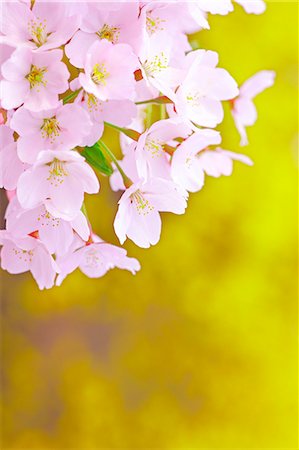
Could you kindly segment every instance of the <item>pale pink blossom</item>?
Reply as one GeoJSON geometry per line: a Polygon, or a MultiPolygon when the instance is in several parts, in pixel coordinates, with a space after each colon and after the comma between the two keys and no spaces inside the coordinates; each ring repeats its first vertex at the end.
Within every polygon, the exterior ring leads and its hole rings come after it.
{"type": "MultiPolygon", "coordinates": [[[[181,2],[150,2],[142,8],[140,14],[140,19],[143,23],[144,33],[144,39],[143,44],[138,55],[140,57],[146,48],[153,46],[152,41],[153,37],[161,41],[161,39],[165,45],[170,37],[172,43],[169,54],[172,60],[172,64],[175,60],[179,65],[180,59],[184,59],[184,52],[192,50],[191,46],[186,35],[184,25],[184,14],[187,7],[181,2]],[[177,20],[179,16],[181,20],[177,20]]],[[[186,21],[191,20],[189,15],[186,21]]]]}
{"type": "Polygon", "coordinates": [[[186,47],[174,46],[174,42],[172,37],[165,33],[152,35],[148,40],[147,44],[142,50],[139,56],[140,63],[140,67],[143,77],[149,86],[155,88],[157,92],[161,92],[165,95],[171,97],[172,95],[172,91],[177,87],[180,82],[183,72],[182,68],[178,64],[178,60],[182,62],[186,47]],[[175,54],[173,48],[177,49],[175,54]],[[177,52],[179,52],[179,56],[177,56],[177,52]]]}
{"type": "Polygon", "coordinates": [[[26,47],[20,47],[14,51],[8,60],[1,65],[2,78],[0,88],[2,107],[6,109],[17,108],[24,103],[24,107],[32,111],[39,111],[54,108],[58,106],[58,94],[65,92],[68,88],[68,83],[69,73],[65,64],[61,61],[63,54],[60,49],[37,53],[26,47]]]}
{"type": "Polygon", "coordinates": [[[198,0],[196,1],[191,1],[185,2],[185,6],[187,10],[189,20],[185,29],[188,33],[191,33],[197,31],[198,27],[208,29],[210,28],[207,18],[207,13],[225,15],[234,10],[231,0],[198,0]]]}
{"type": "Polygon", "coordinates": [[[223,120],[223,112],[222,101],[231,99],[237,96],[239,91],[236,82],[226,70],[216,67],[218,63],[218,55],[216,52],[201,50],[197,50],[186,55],[186,65],[187,69],[185,77],[175,93],[171,96],[175,104],[175,112],[184,120],[192,126],[192,124],[213,128],[223,120]]]}
{"type": "Polygon", "coordinates": [[[252,14],[250,13],[257,14],[261,14],[265,11],[266,7],[265,1],[263,0],[235,0],[235,2],[241,5],[247,13],[252,14]]]}
{"type": "Polygon", "coordinates": [[[203,171],[209,176],[218,177],[222,175],[227,176],[231,176],[233,169],[233,161],[238,161],[250,166],[254,165],[252,161],[248,156],[241,154],[233,152],[217,147],[215,150],[206,150],[200,153],[198,156],[199,163],[203,171]]]}
{"type": "MultiPolygon", "coordinates": [[[[125,127],[129,125],[137,113],[137,106],[130,100],[111,100],[101,101],[93,94],[81,90],[75,100],[75,103],[81,106],[87,112],[91,123],[91,127],[85,135],[82,141],[81,146],[85,145],[90,146],[94,145],[102,136],[104,129],[104,121],[110,122],[120,127],[125,127]]],[[[71,82],[72,91],[78,89],[80,86],[77,78],[71,82]]]]}
{"type": "Polygon", "coordinates": [[[267,88],[272,86],[274,84],[275,76],[275,72],[265,70],[257,73],[247,80],[240,88],[239,96],[231,102],[232,108],[232,114],[238,131],[241,137],[241,142],[239,143],[243,146],[248,144],[248,140],[245,126],[251,126],[257,121],[257,111],[253,102],[254,97],[262,92],[267,88]]]}
{"type": "Polygon", "coordinates": [[[19,158],[17,152],[17,144],[14,140],[13,135],[13,131],[9,127],[5,125],[1,125],[0,128],[0,182],[0,188],[4,188],[8,190],[13,190],[16,188],[19,177],[27,167],[19,158]]]}
{"type": "Polygon", "coordinates": [[[80,73],[79,80],[82,86],[86,92],[93,94],[100,100],[122,100],[127,99],[134,100],[136,80],[135,82],[134,72],[138,66],[136,57],[133,53],[131,47],[126,44],[113,44],[105,39],[103,40],[94,42],[87,52],[86,58],[84,66],[85,73],[80,73]]]}
{"type": "Polygon", "coordinates": [[[171,165],[171,174],[174,181],[183,188],[191,192],[197,192],[204,186],[204,171],[199,158],[200,152],[211,145],[218,145],[221,141],[220,133],[214,130],[206,129],[201,129],[192,135],[177,147],[173,155],[171,165]]]}
{"type": "Polygon", "coordinates": [[[179,143],[174,141],[175,138],[186,138],[191,132],[188,126],[174,119],[167,119],[155,122],[149,129],[142,133],[136,145],[135,154],[136,161],[138,172],[142,178],[153,177],[170,178],[170,156],[167,152],[165,146],[168,145],[174,145],[174,149],[179,143]]]}
{"type": "Polygon", "coordinates": [[[88,223],[84,214],[80,211],[73,221],[66,221],[60,218],[54,217],[47,211],[44,205],[28,210],[24,210],[20,205],[16,197],[10,202],[6,212],[6,229],[15,237],[19,238],[31,235],[38,238],[45,246],[51,254],[61,255],[67,252],[72,243],[75,231],[83,240],[87,241],[90,233],[88,223]]]}
{"type": "Polygon", "coordinates": [[[99,182],[94,172],[89,165],[85,162],[84,158],[74,151],[53,151],[49,150],[40,152],[35,164],[20,176],[17,187],[17,193],[18,199],[22,207],[26,209],[32,208],[44,204],[48,212],[54,216],[67,220],[73,220],[78,215],[82,205],[84,197],[84,192],[89,193],[97,193],[99,190],[99,182]]]}
{"type": "MultiPolygon", "coordinates": [[[[121,167],[124,172],[133,182],[137,182],[140,178],[138,173],[135,154],[136,143],[131,141],[131,143],[126,146],[126,151],[122,160],[118,161],[119,166],[121,167]]],[[[113,174],[109,177],[110,186],[113,191],[117,191],[122,190],[123,192],[126,188],[122,177],[120,173],[116,167],[114,163],[112,163],[114,170],[113,174]]]]}
{"type": "Polygon", "coordinates": [[[33,112],[21,107],[15,112],[10,122],[11,128],[16,131],[19,135],[17,143],[18,154],[21,160],[28,163],[34,163],[40,151],[45,150],[67,150],[78,146],[82,146],[91,130],[92,124],[88,114],[85,109],[76,104],[69,104],[65,105],[60,105],[55,109],[37,112],[33,112]]]}
{"type": "Polygon", "coordinates": [[[129,44],[136,53],[142,45],[142,24],[138,17],[139,13],[138,2],[132,2],[115,2],[108,2],[104,5],[105,2],[90,4],[87,5],[88,11],[83,17],[80,29],[66,46],[65,49],[67,55],[73,65],[79,68],[83,68],[86,54],[93,43],[104,39],[114,44],[122,43],[129,44]]]}
{"type": "Polygon", "coordinates": [[[86,244],[79,239],[74,239],[74,243],[71,247],[68,253],[58,258],[58,262],[61,272],[57,278],[56,284],[60,285],[66,276],[77,268],[78,268],[86,275],[91,278],[98,278],[103,276],[110,270],[116,268],[128,270],[133,274],[140,270],[140,265],[137,259],[125,256],[127,255],[126,250],[103,241],[95,235],[93,235],[90,243],[86,244]]]}
{"type": "Polygon", "coordinates": [[[114,222],[114,228],[120,242],[122,245],[127,237],[140,247],[147,248],[151,245],[155,245],[159,241],[161,232],[161,218],[159,212],[172,212],[176,214],[184,214],[187,204],[187,194],[171,181],[166,180],[159,178],[152,178],[147,181],[140,180],[129,187],[120,198],[118,210],[114,222]]]}
{"type": "Polygon", "coordinates": [[[51,2],[47,2],[36,0],[31,11],[30,6],[14,1],[4,2],[2,7],[1,24],[1,31],[6,37],[6,41],[16,47],[23,45],[29,46],[30,48],[43,51],[59,47],[64,44],[70,39],[77,29],[79,25],[79,18],[75,15],[68,18],[66,4],[62,2],[55,2],[54,6],[51,2]]]}
{"type": "Polygon", "coordinates": [[[53,286],[56,275],[59,271],[59,269],[56,263],[44,245],[37,239],[29,236],[24,238],[16,238],[6,231],[0,230],[0,243],[2,246],[0,257],[1,257],[1,268],[12,274],[18,274],[30,271],[41,290],[45,288],[49,289],[53,286]]]}

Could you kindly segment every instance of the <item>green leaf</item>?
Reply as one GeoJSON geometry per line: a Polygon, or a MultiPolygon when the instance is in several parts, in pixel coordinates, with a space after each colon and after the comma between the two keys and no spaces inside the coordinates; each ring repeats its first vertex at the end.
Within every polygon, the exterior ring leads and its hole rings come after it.
{"type": "Polygon", "coordinates": [[[88,163],[97,169],[102,173],[106,175],[110,175],[114,172],[110,164],[107,160],[102,152],[98,143],[97,143],[92,146],[93,147],[88,147],[86,146],[83,151],[82,154],[86,159],[88,163]]]}

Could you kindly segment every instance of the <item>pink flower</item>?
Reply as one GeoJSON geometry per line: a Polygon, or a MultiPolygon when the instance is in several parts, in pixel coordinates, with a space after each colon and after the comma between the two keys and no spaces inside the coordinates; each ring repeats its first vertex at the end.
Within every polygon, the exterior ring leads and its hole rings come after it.
{"type": "Polygon", "coordinates": [[[261,14],[265,11],[266,7],[266,5],[264,1],[262,0],[234,0],[241,5],[247,13],[260,14],[261,14]]]}
{"type": "Polygon", "coordinates": [[[247,80],[240,88],[239,96],[231,102],[232,106],[232,113],[236,127],[241,137],[240,145],[244,146],[248,144],[248,140],[245,127],[253,125],[257,119],[257,112],[253,100],[255,96],[274,84],[275,72],[265,70],[257,73],[247,80]]]}
{"type": "Polygon", "coordinates": [[[166,153],[165,145],[172,144],[176,147],[179,142],[172,141],[176,138],[186,138],[191,131],[187,126],[174,119],[156,121],[150,128],[141,135],[136,145],[135,155],[138,172],[142,178],[146,179],[149,176],[153,177],[170,178],[170,155],[166,153]]]}
{"type": "Polygon", "coordinates": [[[200,152],[210,145],[215,145],[221,143],[221,138],[220,133],[214,130],[202,129],[193,134],[180,145],[177,148],[173,155],[171,165],[171,174],[174,181],[183,188],[191,192],[199,191],[204,186],[204,171],[199,158],[200,152]]]}
{"type": "Polygon", "coordinates": [[[1,69],[3,78],[0,86],[2,107],[6,109],[16,108],[24,103],[24,107],[32,111],[39,111],[54,108],[58,106],[58,94],[65,92],[68,88],[68,83],[69,73],[65,64],[61,62],[63,54],[61,50],[53,50],[41,53],[37,53],[25,47],[20,47],[12,53],[11,57],[2,65],[1,69]]]}
{"type": "Polygon", "coordinates": [[[229,176],[232,174],[233,168],[233,160],[241,162],[252,167],[253,163],[250,158],[245,155],[240,154],[218,148],[214,150],[206,150],[200,153],[198,159],[203,171],[209,176],[218,177],[222,175],[229,176]]]}
{"type": "Polygon", "coordinates": [[[55,277],[59,270],[58,266],[45,247],[39,240],[32,237],[28,237],[19,239],[14,237],[8,232],[1,230],[0,233],[0,242],[2,246],[1,253],[1,268],[12,274],[17,274],[29,271],[31,272],[38,285],[41,290],[45,288],[51,288],[54,284],[55,277]]]}
{"type": "Polygon", "coordinates": [[[139,56],[142,74],[148,85],[156,89],[157,93],[161,92],[168,97],[172,97],[172,89],[176,88],[180,82],[183,71],[178,66],[178,61],[182,61],[185,55],[184,52],[189,49],[185,49],[185,41],[182,46],[174,46],[175,42],[172,37],[165,33],[161,33],[159,34],[154,34],[148,39],[148,43],[143,49],[139,56]]]}
{"type": "Polygon", "coordinates": [[[77,268],[79,267],[84,274],[91,278],[98,278],[103,276],[110,270],[116,268],[128,270],[133,274],[140,270],[140,263],[134,258],[129,258],[125,249],[106,243],[96,236],[92,236],[92,243],[86,245],[86,244],[78,239],[74,239],[74,244],[71,248],[68,253],[58,258],[58,262],[61,269],[61,272],[55,284],[60,285],[66,276],[77,268]]]}
{"type": "Polygon", "coordinates": [[[183,188],[191,192],[196,192],[203,188],[204,183],[205,173],[210,176],[217,177],[224,175],[228,176],[232,174],[233,165],[232,161],[237,160],[251,166],[252,162],[247,156],[228,151],[217,147],[214,151],[208,147],[219,144],[221,141],[220,133],[214,130],[204,129],[199,130],[183,142],[176,150],[172,159],[171,173],[174,181],[183,188]]]}
{"type": "Polygon", "coordinates": [[[23,162],[34,163],[40,151],[45,150],[65,150],[80,146],[91,130],[92,126],[88,113],[82,108],[75,104],[69,104],[67,105],[61,105],[56,109],[37,112],[31,112],[22,107],[15,112],[10,122],[10,127],[20,135],[17,142],[18,155],[23,162]]]}
{"type": "Polygon", "coordinates": [[[129,99],[133,100],[135,92],[135,83],[134,72],[137,67],[137,60],[130,47],[126,44],[114,44],[104,39],[100,41],[96,41],[90,48],[87,53],[84,67],[85,73],[80,73],[79,80],[85,91],[95,95],[100,100],[120,100],[129,99]]]}
{"type": "Polygon", "coordinates": [[[129,44],[134,51],[138,51],[142,43],[142,22],[138,19],[139,11],[139,7],[138,2],[111,2],[106,4],[107,8],[103,3],[88,4],[89,11],[84,15],[80,28],[65,48],[66,53],[72,64],[76,67],[83,68],[86,54],[93,43],[105,39],[113,44],[124,43],[129,44]]]}
{"type": "Polygon", "coordinates": [[[1,144],[0,151],[0,188],[4,188],[8,190],[13,190],[16,188],[19,177],[27,167],[19,158],[17,152],[17,144],[14,140],[13,135],[13,131],[9,127],[5,125],[0,125],[0,140],[1,144]]]}
{"type": "MultiPolygon", "coordinates": [[[[131,142],[131,144],[126,147],[126,151],[124,157],[121,161],[118,161],[118,163],[125,173],[131,181],[135,182],[139,181],[140,177],[138,173],[135,154],[136,144],[135,142],[131,142]]],[[[120,173],[115,166],[113,162],[112,165],[115,169],[113,173],[110,177],[109,180],[112,191],[117,191],[122,190],[123,192],[126,188],[122,177],[120,173]]]]}
{"type": "Polygon", "coordinates": [[[218,63],[218,56],[216,52],[201,50],[197,50],[186,55],[186,64],[188,68],[185,77],[176,92],[171,98],[174,100],[176,113],[192,127],[192,123],[199,125],[213,128],[223,120],[223,110],[221,101],[231,99],[237,96],[239,91],[236,83],[226,70],[216,67],[218,63]]]}
{"type": "Polygon", "coordinates": [[[1,32],[7,36],[7,42],[17,47],[24,44],[34,49],[40,49],[43,51],[59,47],[67,42],[72,36],[78,28],[79,22],[77,16],[67,17],[66,5],[62,3],[56,2],[54,6],[49,2],[36,1],[31,11],[29,5],[16,2],[4,2],[1,19],[1,32]]]}
{"type": "Polygon", "coordinates": [[[97,193],[99,189],[99,182],[94,172],[81,156],[76,151],[41,151],[34,165],[20,176],[17,187],[17,194],[19,202],[23,208],[28,209],[44,204],[48,212],[54,216],[67,220],[73,220],[78,215],[82,205],[84,197],[84,192],[91,193],[97,193]]]}
{"type": "MultiPolygon", "coordinates": [[[[135,103],[129,100],[113,100],[101,101],[92,94],[89,93],[82,90],[76,98],[75,102],[79,104],[88,113],[89,119],[91,122],[91,128],[88,133],[84,137],[81,146],[85,145],[90,146],[94,145],[102,136],[104,129],[104,121],[111,122],[115,125],[122,127],[128,126],[133,118],[136,116],[137,110],[135,103]]],[[[78,79],[76,79],[71,82],[71,87],[74,91],[79,88],[81,84],[77,83],[78,79]]]]}
{"type": "Polygon", "coordinates": [[[88,224],[84,214],[80,211],[75,219],[71,221],[66,221],[62,219],[53,217],[42,205],[30,210],[24,210],[20,205],[16,197],[9,203],[6,213],[6,228],[15,238],[21,238],[30,235],[40,238],[39,239],[51,254],[55,253],[61,255],[67,252],[73,240],[74,234],[74,230],[83,240],[87,241],[90,233],[88,224]]]}
{"type": "Polygon", "coordinates": [[[191,33],[197,31],[199,27],[202,28],[209,29],[210,27],[208,21],[206,17],[208,13],[225,15],[234,10],[231,0],[198,0],[195,2],[191,1],[184,4],[189,14],[188,16],[189,20],[185,29],[186,32],[191,33]]]}
{"type": "Polygon", "coordinates": [[[124,193],[119,201],[119,206],[114,223],[114,228],[121,244],[123,244],[127,237],[141,247],[147,248],[151,245],[155,245],[159,240],[161,232],[161,220],[159,212],[172,212],[176,214],[184,214],[187,204],[186,199],[188,195],[172,182],[159,178],[153,178],[145,182],[140,180],[129,187],[124,193]]]}

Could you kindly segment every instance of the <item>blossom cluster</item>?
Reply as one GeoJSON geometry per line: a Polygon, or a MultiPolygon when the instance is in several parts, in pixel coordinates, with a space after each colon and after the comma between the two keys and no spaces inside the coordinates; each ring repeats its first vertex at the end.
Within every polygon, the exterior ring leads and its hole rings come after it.
{"type": "Polygon", "coordinates": [[[265,70],[256,74],[239,87],[228,71],[218,66],[218,55],[215,51],[192,49],[187,35],[209,27],[209,14],[227,15],[239,3],[247,13],[261,14],[266,6],[262,0],[125,1],[49,2],[51,1],[2,1],[0,37],[0,137],[1,185],[6,191],[9,202],[5,215],[6,227],[0,233],[2,268],[13,274],[31,271],[40,289],[60,285],[64,278],[78,267],[89,277],[100,277],[115,266],[136,273],[141,267],[135,258],[128,257],[125,249],[106,242],[94,233],[84,203],[84,194],[97,194],[101,188],[99,178],[109,175],[111,190],[121,192],[113,227],[121,245],[128,239],[144,249],[158,242],[161,234],[161,212],[184,214],[190,192],[201,191],[207,176],[231,175],[234,161],[252,165],[250,157],[221,148],[221,133],[215,129],[223,120],[223,102],[228,102],[243,145],[247,144],[246,127],[255,123],[257,115],[253,100],[256,95],[274,83],[274,72],[265,70]],[[119,161],[101,137],[107,127],[118,131],[123,158],[119,161]]]}

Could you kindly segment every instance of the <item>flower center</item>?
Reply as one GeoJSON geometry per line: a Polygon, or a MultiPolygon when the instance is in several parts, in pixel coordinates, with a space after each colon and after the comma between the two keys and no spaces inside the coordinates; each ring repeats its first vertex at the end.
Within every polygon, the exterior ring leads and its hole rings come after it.
{"type": "Polygon", "coordinates": [[[90,268],[96,268],[100,266],[98,265],[103,265],[103,262],[99,256],[99,252],[98,252],[94,249],[89,249],[91,250],[87,252],[85,256],[85,265],[90,268]]]}
{"type": "Polygon", "coordinates": [[[146,139],[145,148],[151,155],[153,157],[160,157],[163,152],[162,148],[163,144],[162,141],[161,141],[157,139],[148,139],[150,138],[146,139]]]}
{"type": "Polygon", "coordinates": [[[50,168],[49,172],[49,176],[46,180],[50,181],[50,184],[56,187],[63,183],[66,176],[68,176],[68,173],[65,168],[65,163],[55,158],[52,162],[48,164],[50,168]]]}
{"type": "Polygon", "coordinates": [[[96,33],[99,37],[101,39],[105,39],[113,43],[113,44],[117,43],[119,38],[120,32],[120,28],[118,27],[109,26],[108,24],[104,24],[102,28],[96,33]]]}
{"type": "Polygon", "coordinates": [[[156,17],[155,19],[148,14],[147,15],[146,20],[146,24],[147,32],[151,35],[153,35],[155,32],[164,30],[163,26],[160,25],[164,22],[166,22],[166,20],[156,17]]]}
{"type": "Polygon", "coordinates": [[[18,248],[14,248],[13,251],[14,253],[18,258],[19,259],[29,263],[30,262],[32,262],[32,258],[34,255],[34,251],[32,250],[23,250],[18,248]]]}
{"type": "Polygon", "coordinates": [[[41,19],[37,17],[37,21],[31,20],[29,21],[28,26],[28,31],[31,36],[32,36],[32,41],[37,45],[35,46],[39,47],[45,43],[46,43],[48,35],[46,31],[46,20],[45,18],[42,22],[41,19]]]}
{"type": "Polygon", "coordinates": [[[200,100],[201,102],[202,97],[199,92],[192,92],[194,93],[189,93],[186,95],[186,99],[189,104],[193,107],[198,107],[200,104],[200,100]]]}
{"type": "Polygon", "coordinates": [[[51,142],[54,142],[55,138],[60,135],[60,131],[61,131],[59,124],[55,116],[51,118],[47,118],[43,120],[43,124],[41,127],[41,134],[43,138],[51,138],[51,142]]]}
{"type": "Polygon", "coordinates": [[[92,81],[96,84],[101,85],[106,85],[106,80],[109,75],[110,75],[105,68],[105,65],[103,64],[95,64],[92,71],[91,76],[92,81]]]}
{"type": "Polygon", "coordinates": [[[144,196],[140,190],[138,190],[130,196],[131,202],[132,203],[134,202],[137,211],[139,215],[144,215],[144,216],[150,213],[154,208],[144,196]]]}
{"type": "Polygon", "coordinates": [[[31,67],[30,71],[26,76],[25,78],[29,81],[30,85],[30,89],[31,89],[37,85],[38,86],[42,85],[46,87],[47,82],[44,78],[44,74],[46,73],[47,69],[46,67],[39,68],[35,65],[31,65],[31,67]]]}
{"type": "Polygon", "coordinates": [[[147,76],[154,76],[155,74],[160,72],[168,67],[168,59],[165,55],[163,51],[161,53],[154,56],[154,58],[149,61],[146,61],[143,65],[144,70],[147,76]]]}
{"type": "Polygon", "coordinates": [[[101,104],[97,98],[96,98],[94,94],[92,94],[86,93],[87,97],[87,107],[90,112],[93,110],[97,111],[101,105],[101,104]]]}
{"type": "Polygon", "coordinates": [[[39,215],[37,219],[39,223],[39,226],[43,227],[47,227],[51,226],[54,227],[58,227],[60,224],[60,219],[58,218],[53,217],[47,210],[39,215]]]}

